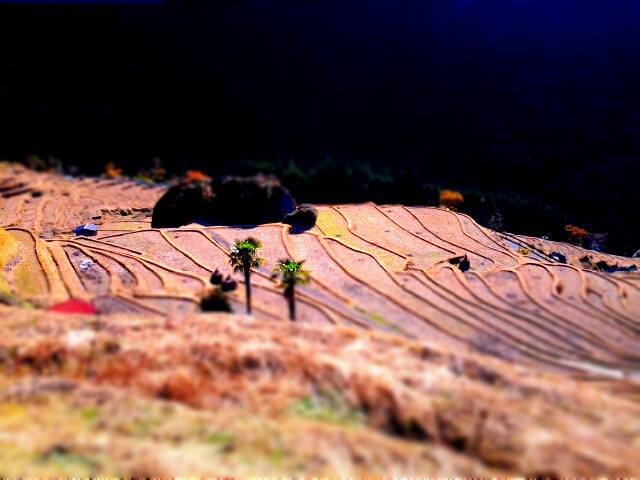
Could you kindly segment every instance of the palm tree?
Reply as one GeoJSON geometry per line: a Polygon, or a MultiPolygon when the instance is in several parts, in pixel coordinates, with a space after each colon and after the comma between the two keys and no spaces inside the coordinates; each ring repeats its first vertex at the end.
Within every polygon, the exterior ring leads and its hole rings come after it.
{"type": "Polygon", "coordinates": [[[265,261],[258,256],[258,251],[261,247],[260,241],[252,237],[241,241],[237,240],[231,249],[230,258],[230,263],[235,272],[243,272],[244,274],[246,297],[247,313],[251,315],[251,290],[250,277],[252,268],[259,268],[265,261]]]}
{"type": "Polygon", "coordinates": [[[283,259],[278,262],[276,269],[276,274],[280,279],[280,284],[283,289],[283,296],[287,299],[289,308],[289,316],[291,321],[295,321],[296,316],[295,305],[295,286],[309,283],[310,275],[308,271],[303,269],[303,265],[304,261],[296,261],[289,259],[283,259]]]}

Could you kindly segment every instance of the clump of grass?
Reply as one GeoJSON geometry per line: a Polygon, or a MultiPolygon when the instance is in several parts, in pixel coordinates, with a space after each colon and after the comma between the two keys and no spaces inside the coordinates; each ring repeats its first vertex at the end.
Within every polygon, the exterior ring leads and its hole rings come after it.
{"type": "Polygon", "coordinates": [[[146,185],[155,185],[155,182],[146,171],[139,171],[138,174],[133,177],[134,179],[135,180],[146,185]]]}
{"type": "Polygon", "coordinates": [[[205,440],[208,444],[214,445],[223,451],[227,451],[233,448],[235,440],[234,435],[224,432],[213,432],[206,437],[205,440]]]}
{"type": "Polygon", "coordinates": [[[58,158],[54,157],[50,155],[45,159],[37,155],[30,155],[25,159],[24,164],[30,169],[36,171],[43,172],[47,171],[52,172],[63,173],[64,169],[63,168],[62,161],[58,158]]]}
{"type": "Polygon", "coordinates": [[[155,158],[153,162],[153,166],[148,169],[143,169],[138,172],[134,177],[134,179],[142,183],[149,185],[154,185],[161,182],[166,181],[168,172],[163,166],[159,158],[155,158]]]}
{"type": "Polygon", "coordinates": [[[34,283],[30,279],[24,263],[19,263],[13,274],[14,280],[20,280],[17,286],[12,287],[6,277],[3,271],[18,255],[20,245],[12,233],[0,228],[0,304],[29,308],[30,304],[20,298],[15,293],[22,295],[27,294],[34,283]]]}
{"type": "Polygon", "coordinates": [[[304,398],[296,402],[291,408],[293,414],[309,419],[328,423],[353,426],[362,425],[366,419],[365,413],[361,410],[350,405],[339,393],[335,392],[322,391],[304,398]]]}
{"type": "Polygon", "coordinates": [[[81,411],[82,418],[88,422],[88,423],[92,423],[96,421],[100,416],[100,410],[98,407],[94,406],[90,406],[85,408],[81,411]]]}
{"type": "Polygon", "coordinates": [[[402,329],[398,326],[392,323],[388,322],[385,318],[380,315],[376,313],[369,314],[369,318],[374,322],[382,327],[387,328],[399,333],[404,333],[402,329]]]}
{"type": "Polygon", "coordinates": [[[386,327],[390,326],[389,322],[388,322],[380,315],[376,313],[371,313],[369,316],[370,319],[379,325],[386,327]]]}
{"type": "Polygon", "coordinates": [[[41,460],[42,463],[52,468],[57,472],[71,474],[75,476],[89,476],[99,471],[99,464],[93,459],[79,452],[75,452],[63,445],[56,445],[42,455],[41,460]]]}
{"type": "Polygon", "coordinates": [[[36,307],[28,301],[21,299],[12,293],[7,289],[0,285],[0,305],[17,306],[26,309],[32,309],[36,307]]]}
{"type": "Polygon", "coordinates": [[[0,304],[11,306],[16,305],[17,303],[17,298],[8,291],[0,288],[0,304]]]}
{"type": "Polygon", "coordinates": [[[154,158],[153,166],[150,170],[149,175],[151,179],[155,182],[161,182],[167,179],[167,170],[162,164],[161,160],[158,158],[154,158]]]}
{"type": "Polygon", "coordinates": [[[163,419],[154,412],[150,412],[138,416],[129,422],[126,433],[134,437],[143,438],[147,438],[152,437],[154,433],[163,423],[163,419]]]}

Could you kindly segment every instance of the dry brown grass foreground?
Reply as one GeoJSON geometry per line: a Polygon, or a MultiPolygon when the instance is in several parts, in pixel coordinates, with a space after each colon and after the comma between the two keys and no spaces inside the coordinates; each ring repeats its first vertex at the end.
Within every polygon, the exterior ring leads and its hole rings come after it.
{"type": "Polygon", "coordinates": [[[278,474],[475,476],[480,475],[637,476],[640,451],[640,407],[597,386],[512,365],[484,356],[457,352],[439,345],[413,342],[389,335],[348,328],[290,324],[225,315],[195,315],[165,319],[133,316],[73,317],[2,307],[0,333],[1,396],[0,401],[0,469],[4,475],[71,473],[76,469],[92,474],[199,475],[274,475],[278,474]]]}

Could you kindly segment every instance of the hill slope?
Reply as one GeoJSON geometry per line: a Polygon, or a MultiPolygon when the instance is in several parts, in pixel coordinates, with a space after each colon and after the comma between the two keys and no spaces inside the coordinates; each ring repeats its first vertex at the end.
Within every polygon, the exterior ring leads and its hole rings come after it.
{"type": "MultiPolygon", "coordinates": [[[[63,316],[23,307],[4,307],[0,325],[1,421],[11,433],[0,440],[8,453],[4,475],[81,470],[91,473],[239,475],[300,473],[454,475],[526,474],[531,475],[631,475],[640,447],[637,397],[639,376],[640,292],[639,261],[591,252],[569,245],[489,231],[463,215],[441,209],[367,204],[322,206],[316,228],[294,235],[285,224],[237,227],[191,225],[173,229],[150,229],[150,211],[162,190],[125,180],[71,179],[5,164],[0,171],[0,265],[4,274],[0,287],[23,302],[44,308],[73,297],[92,301],[100,310],[99,317],[63,316]],[[198,314],[198,298],[215,268],[228,273],[229,244],[250,234],[261,240],[267,264],[253,275],[255,317],[198,314]],[[313,281],[298,290],[299,325],[286,323],[286,303],[269,275],[278,258],[305,259],[313,281]],[[97,237],[76,237],[71,229],[89,220],[100,225],[97,237]],[[452,260],[467,254],[471,268],[463,273],[452,260]],[[158,460],[178,444],[179,462],[158,460]],[[568,257],[565,265],[550,255],[555,252],[568,257]],[[48,417],[41,425],[23,419],[48,417]],[[101,441],[89,441],[99,429],[101,441]]],[[[243,294],[233,295],[234,309],[243,312],[243,294]]]]}

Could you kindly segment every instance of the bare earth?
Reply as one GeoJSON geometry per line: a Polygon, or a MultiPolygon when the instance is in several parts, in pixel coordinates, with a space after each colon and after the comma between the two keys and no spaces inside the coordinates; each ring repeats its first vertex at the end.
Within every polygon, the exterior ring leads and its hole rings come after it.
{"type": "Polygon", "coordinates": [[[15,296],[19,305],[0,307],[0,476],[103,475],[219,475],[245,477],[254,475],[427,476],[640,476],[640,274],[632,272],[605,273],[593,265],[640,268],[640,261],[588,251],[566,244],[494,232],[478,225],[472,218],[443,209],[374,204],[321,206],[317,227],[306,233],[291,235],[288,225],[272,224],[245,228],[195,225],[168,229],[150,229],[151,208],[164,190],[126,180],[72,179],[2,163],[0,173],[0,293],[15,296]],[[198,299],[215,267],[229,274],[228,253],[232,241],[252,235],[262,241],[266,266],[253,274],[254,317],[245,317],[242,287],[231,298],[238,315],[199,314],[198,299]],[[305,259],[313,280],[297,291],[299,322],[286,321],[286,304],[270,273],[281,257],[305,259]],[[92,301],[101,314],[93,317],[49,313],[46,308],[71,298],[92,301]],[[97,237],[75,237],[73,227],[88,222],[100,225],[97,237]],[[463,274],[449,259],[467,254],[472,268],[463,274]],[[568,264],[559,263],[549,256],[553,251],[566,255],[568,264]]]}

